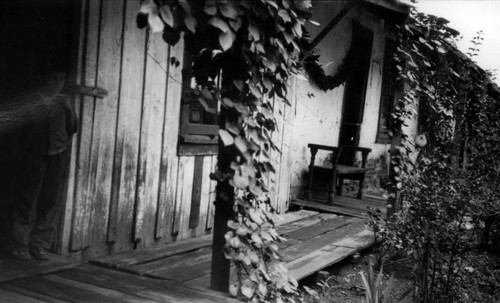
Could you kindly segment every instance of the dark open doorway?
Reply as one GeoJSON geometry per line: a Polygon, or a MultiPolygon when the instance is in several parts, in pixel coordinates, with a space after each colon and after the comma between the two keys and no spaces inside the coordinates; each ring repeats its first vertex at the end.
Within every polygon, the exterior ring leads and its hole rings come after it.
{"type": "MultiPolygon", "coordinates": [[[[23,187],[19,181],[24,177],[26,171],[33,169],[26,160],[26,146],[30,144],[37,144],[31,137],[28,141],[23,131],[37,113],[36,106],[41,100],[24,98],[40,81],[39,77],[43,73],[50,71],[70,72],[71,51],[74,35],[74,23],[75,9],[79,5],[77,0],[0,0],[0,157],[0,253],[5,253],[9,248],[10,244],[12,221],[12,206],[19,202],[19,194],[30,190],[23,187]]],[[[59,222],[57,214],[54,218],[54,223],[58,228],[59,222]]]]}
{"type": "Polygon", "coordinates": [[[372,50],[373,34],[370,30],[357,23],[353,23],[352,45],[352,49],[356,52],[346,81],[344,96],[342,117],[342,121],[340,129],[339,141],[339,145],[358,146],[359,141],[360,127],[363,119],[363,115],[368,77],[372,50]]]}

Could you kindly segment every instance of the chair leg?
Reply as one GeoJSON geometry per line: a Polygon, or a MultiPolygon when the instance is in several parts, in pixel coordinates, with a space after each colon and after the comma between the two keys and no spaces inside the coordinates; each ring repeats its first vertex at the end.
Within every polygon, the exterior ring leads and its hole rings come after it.
{"type": "Polygon", "coordinates": [[[362,199],[363,197],[363,191],[365,176],[364,174],[360,177],[359,182],[359,187],[358,191],[357,196],[358,199],[362,199]]]}
{"type": "Polygon", "coordinates": [[[339,185],[337,187],[337,194],[338,196],[342,196],[343,188],[344,178],[339,178],[339,185]]]}
{"type": "Polygon", "coordinates": [[[312,200],[313,192],[313,181],[314,167],[315,157],[318,150],[315,148],[311,148],[311,159],[309,167],[309,175],[307,193],[307,197],[309,201],[312,200]]]}
{"type": "Polygon", "coordinates": [[[334,200],[336,188],[337,178],[337,172],[336,170],[337,169],[333,170],[331,183],[328,187],[327,196],[327,203],[328,205],[332,205],[334,204],[334,200]]]}

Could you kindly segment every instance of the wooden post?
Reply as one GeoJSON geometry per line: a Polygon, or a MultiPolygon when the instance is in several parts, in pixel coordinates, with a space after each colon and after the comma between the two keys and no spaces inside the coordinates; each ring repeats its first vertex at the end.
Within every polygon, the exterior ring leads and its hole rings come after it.
{"type": "Polygon", "coordinates": [[[309,173],[308,188],[307,193],[308,191],[308,200],[312,200],[312,191],[313,179],[314,165],[315,159],[318,149],[319,148],[314,147],[310,147],[311,155],[311,159],[309,167],[309,173]]]}
{"type": "MultiPolygon", "coordinates": [[[[218,180],[216,188],[216,200],[214,203],[215,209],[214,216],[211,271],[210,287],[214,290],[228,292],[230,277],[230,260],[225,257],[224,249],[225,245],[225,235],[228,230],[227,222],[235,217],[233,208],[234,200],[234,188],[230,185],[228,179],[222,181],[218,180]]],[[[219,137],[219,148],[217,170],[223,174],[227,174],[231,172],[231,163],[236,157],[237,152],[234,145],[225,146],[219,137]]],[[[238,114],[222,106],[220,111],[219,122],[219,127],[224,130],[226,121],[237,119],[238,114]]]]}
{"type": "Polygon", "coordinates": [[[215,203],[215,209],[213,231],[212,253],[211,266],[211,274],[210,287],[215,290],[222,291],[227,291],[229,286],[230,270],[230,260],[225,257],[224,248],[226,240],[224,236],[228,230],[227,223],[228,221],[233,215],[232,203],[228,201],[224,201],[223,193],[228,193],[233,188],[226,182],[219,182],[217,186],[217,197],[215,203]]]}
{"type": "Polygon", "coordinates": [[[339,157],[341,152],[341,148],[333,150],[332,163],[332,176],[331,183],[328,187],[328,191],[327,202],[329,205],[333,205],[334,203],[335,190],[337,178],[337,168],[339,157]]]}

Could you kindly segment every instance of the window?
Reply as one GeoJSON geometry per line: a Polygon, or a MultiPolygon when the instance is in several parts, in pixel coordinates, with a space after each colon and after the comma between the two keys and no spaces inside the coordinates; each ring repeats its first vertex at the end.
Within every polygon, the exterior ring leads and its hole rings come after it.
{"type": "Polygon", "coordinates": [[[391,140],[389,135],[392,125],[392,114],[394,110],[394,106],[396,97],[397,85],[397,74],[396,63],[393,56],[396,49],[396,44],[394,40],[390,39],[386,39],[386,44],[385,49],[383,66],[382,87],[380,104],[379,115],[378,129],[376,141],[378,143],[390,143],[391,140]]]}
{"type": "MultiPolygon", "coordinates": [[[[194,55],[200,51],[196,48],[192,35],[186,35],[182,75],[183,84],[181,104],[181,113],[180,122],[178,155],[202,155],[217,154],[218,150],[218,121],[219,105],[217,99],[210,100],[197,95],[194,89],[197,84],[192,73],[192,64],[195,59],[194,55]]],[[[208,96],[211,94],[202,94],[208,96]]]]}

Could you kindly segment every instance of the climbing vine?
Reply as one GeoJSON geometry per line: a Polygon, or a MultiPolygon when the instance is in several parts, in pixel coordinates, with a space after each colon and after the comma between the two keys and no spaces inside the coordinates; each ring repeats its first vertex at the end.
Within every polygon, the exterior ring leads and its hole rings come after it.
{"type": "Polygon", "coordinates": [[[184,36],[192,35],[198,50],[191,68],[197,85],[193,89],[200,102],[217,100],[221,105],[219,127],[220,142],[218,168],[212,175],[218,182],[216,204],[217,208],[226,210],[230,217],[225,235],[225,254],[237,267],[237,281],[228,288],[232,296],[240,296],[250,301],[277,301],[291,300],[297,289],[297,282],[287,277],[281,265],[270,269],[271,260],[279,259],[277,242],[282,240],[274,228],[274,212],[269,201],[267,185],[274,170],[270,155],[272,151],[279,152],[270,137],[276,126],[276,121],[273,115],[273,100],[289,103],[287,97],[290,76],[299,71],[299,60],[302,50],[300,45],[305,23],[309,17],[310,0],[236,0],[232,1],[220,0],[191,1],[181,0],[144,0],[141,6],[137,21],[139,27],[149,26],[150,30],[161,33],[168,44],[174,45],[184,36]]]}
{"type": "MultiPolygon", "coordinates": [[[[481,204],[489,191],[483,187],[478,187],[478,182],[487,181],[479,176],[488,161],[499,162],[497,136],[492,133],[493,127],[497,127],[488,111],[499,106],[488,95],[487,87],[492,84],[487,75],[470,60],[477,54],[477,48],[473,47],[468,58],[457,51],[455,46],[459,33],[448,26],[446,19],[419,13],[413,9],[405,26],[400,29],[396,60],[401,80],[405,82],[405,91],[396,105],[393,134],[400,137],[400,143],[391,156],[392,171],[391,198],[397,201],[398,212],[384,224],[376,225],[377,235],[383,239],[389,256],[400,258],[410,265],[414,279],[413,297],[416,302],[457,302],[470,295],[464,292],[463,285],[474,269],[468,265],[467,253],[475,244],[471,230],[474,204],[481,204]],[[405,122],[416,117],[418,109],[419,135],[411,139],[405,131],[405,122]]],[[[494,166],[486,170],[489,177],[498,177],[498,167],[494,166]]],[[[486,182],[490,190],[497,189],[497,185],[486,182]]],[[[476,37],[472,43],[476,46],[481,37],[476,37]]],[[[478,220],[475,226],[481,226],[478,220]]]]}

